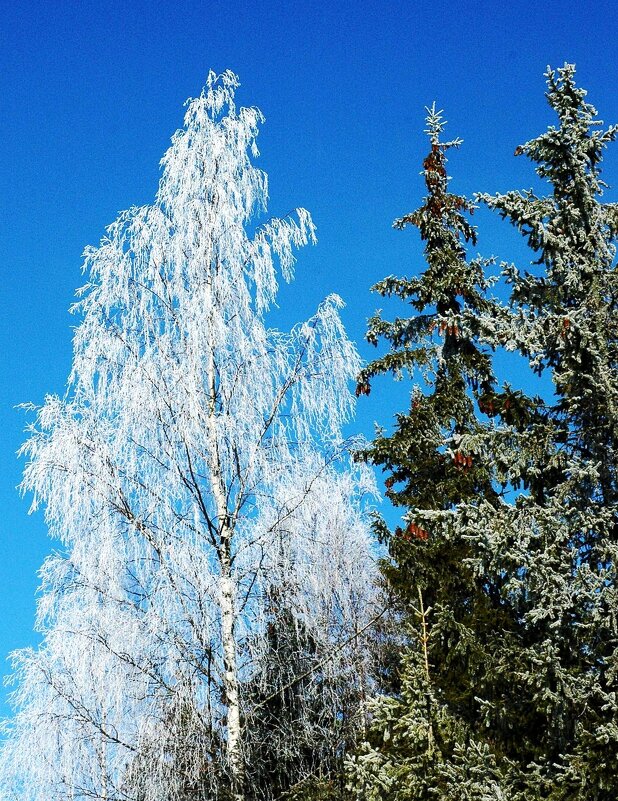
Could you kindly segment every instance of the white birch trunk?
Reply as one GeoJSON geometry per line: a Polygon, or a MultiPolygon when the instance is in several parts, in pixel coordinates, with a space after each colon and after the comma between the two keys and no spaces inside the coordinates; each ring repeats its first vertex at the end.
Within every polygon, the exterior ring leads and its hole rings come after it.
{"type": "Polygon", "coordinates": [[[218,557],[220,570],[219,585],[219,597],[221,624],[221,641],[223,661],[223,682],[227,712],[227,759],[231,782],[232,796],[235,801],[243,801],[243,766],[241,746],[241,729],[238,668],[235,634],[237,588],[232,575],[232,550],[234,530],[230,522],[223,468],[221,461],[216,429],[216,421],[218,394],[214,353],[215,343],[211,341],[208,362],[208,380],[209,394],[208,437],[213,468],[212,475],[212,489],[216,507],[219,531],[218,557]]]}
{"type": "Polygon", "coordinates": [[[231,779],[233,801],[243,801],[243,765],[241,747],[241,728],[238,671],[235,635],[235,586],[231,576],[231,570],[229,550],[229,533],[225,533],[222,538],[222,547],[220,591],[222,642],[224,673],[224,685],[227,708],[227,756],[231,779]]]}

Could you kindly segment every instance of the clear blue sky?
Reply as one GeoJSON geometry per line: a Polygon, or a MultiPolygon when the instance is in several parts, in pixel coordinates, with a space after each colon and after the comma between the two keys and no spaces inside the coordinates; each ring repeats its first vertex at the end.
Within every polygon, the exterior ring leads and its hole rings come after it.
{"type": "MultiPolygon", "coordinates": [[[[422,134],[424,107],[435,100],[449,118],[449,133],[466,141],[450,161],[454,190],[467,193],[529,187],[534,182],[529,164],[512,156],[516,145],[541,132],[552,119],[543,97],[545,66],[576,61],[580,79],[607,122],[618,121],[617,3],[609,2],[451,2],[259,2],[48,2],[6,0],[2,13],[0,145],[0,664],[10,650],[37,642],[32,629],[38,566],[54,545],[46,537],[41,513],[27,517],[28,502],[15,493],[22,467],[14,455],[24,437],[25,416],[13,407],[24,401],[40,402],[46,392],[62,393],[70,366],[72,318],[66,313],[79,283],[83,246],[96,243],[121,208],[150,201],[156,188],[159,161],[174,130],[181,124],[183,100],[199,92],[208,70],[234,69],[241,77],[240,103],[260,106],[267,119],[260,138],[261,165],[270,174],[271,212],[277,215],[301,204],[310,210],[318,227],[319,245],[300,254],[295,284],[281,292],[281,324],[304,318],[326,294],[336,291],[346,300],[345,322],[362,349],[365,320],[379,302],[369,294],[370,285],[388,273],[410,273],[422,266],[414,231],[393,232],[391,221],[416,207],[424,189],[418,174],[426,145],[422,134]]],[[[525,262],[528,256],[507,226],[480,213],[480,252],[525,262]]],[[[384,385],[359,406],[358,428],[370,433],[373,419],[387,422],[393,407],[383,400],[384,385]]],[[[606,162],[606,178],[618,185],[618,145],[606,162]]]]}

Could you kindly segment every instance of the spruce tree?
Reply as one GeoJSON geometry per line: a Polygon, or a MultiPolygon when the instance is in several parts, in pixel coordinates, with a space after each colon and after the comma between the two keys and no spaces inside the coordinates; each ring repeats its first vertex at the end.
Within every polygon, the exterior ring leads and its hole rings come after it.
{"type": "Polygon", "coordinates": [[[249,712],[245,725],[247,736],[247,801],[323,801],[340,799],[343,782],[343,758],[359,728],[359,696],[353,681],[346,682],[316,664],[319,654],[319,647],[310,628],[297,619],[287,604],[285,590],[280,589],[271,593],[266,643],[260,660],[260,668],[245,690],[245,705],[249,712]],[[302,719],[305,723],[301,733],[297,722],[302,719]],[[291,743],[297,743],[297,748],[290,748],[291,743]]]}
{"type": "Polygon", "coordinates": [[[618,556],[616,433],[618,298],[614,261],[618,216],[615,204],[603,204],[599,165],[605,148],[618,129],[601,130],[596,113],[574,81],[573,66],[547,72],[549,104],[558,114],[560,124],[515,150],[530,157],[552,194],[539,198],[532,190],[479,198],[514,224],[526,237],[536,259],[530,271],[504,267],[511,294],[509,307],[488,301],[475,290],[487,287],[482,274],[460,295],[443,291],[465,263],[462,240],[474,241],[458,215],[467,207],[446,193],[443,150],[436,138],[424,167],[429,196],[420,210],[395,224],[416,223],[426,244],[427,270],[416,280],[385,279],[376,289],[412,302],[416,316],[388,324],[379,315],[370,322],[369,339],[386,338],[392,350],[361,373],[358,391],[368,393],[372,378],[379,373],[421,367],[430,386],[413,390],[410,413],[399,416],[392,436],[379,435],[365,457],[390,472],[386,480],[392,502],[405,508],[406,527],[390,532],[383,522],[377,524],[392,557],[385,569],[410,633],[410,644],[400,666],[400,689],[392,697],[375,699],[373,724],[368,741],[351,766],[351,784],[358,797],[395,801],[412,799],[592,801],[613,801],[618,787],[617,628],[616,564],[618,556]],[[554,392],[531,398],[505,384],[500,392],[480,343],[519,352],[537,373],[551,377],[554,392]],[[444,339],[431,350],[432,323],[444,339]]]}
{"type": "Polygon", "coordinates": [[[501,486],[509,481],[500,465],[487,451],[490,429],[486,417],[477,413],[478,404],[488,412],[501,411],[507,415],[516,398],[511,391],[498,392],[488,347],[496,305],[487,296],[486,262],[479,258],[466,260],[466,244],[476,245],[476,231],[468,219],[474,208],[466,198],[449,192],[445,153],[461,141],[442,142],[443,119],[433,106],[426,120],[431,149],[422,166],[428,195],[420,209],[395,221],[394,227],[416,226],[425,245],[426,270],[416,278],[387,277],[373,288],[382,296],[398,298],[412,306],[414,316],[386,321],[379,312],[369,321],[367,339],[375,345],[385,339],[390,351],[369,364],[359,375],[357,393],[369,394],[374,376],[391,373],[397,378],[407,371],[417,382],[412,391],[409,412],[398,414],[392,434],[381,431],[362,456],[385,472],[386,495],[403,513],[402,524],[391,531],[384,520],[376,521],[376,534],[387,543],[391,559],[383,567],[410,639],[399,669],[400,686],[394,697],[377,699],[372,706],[373,722],[367,743],[351,765],[351,784],[360,799],[420,799],[450,796],[448,787],[461,785],[457,770],[451,782],[449,771],[460,750],[470,747],[483,755],[489,747],[480,722],[479,697],[493,693],[501,675],[497,662],[505,637],[513,636],[517,624],[504,601],[499,574],[490,580],[470,567],[476,550],[470,509],[486,506],[493,510],[501,503],[501,486]]]}
{"type": "Polygon", "coordinates": [[[520,672],[528,676],[530,701],[535,708],[538,726],[531,760],[531,786],[545,798],[608,801],[618,793],[618,701],[618,636],[616,578],[618,555],[618,494],[616,449],[618,432],[618,277],[615,265],[615,239],[618,232],[618,205],[600,202],[604,186],[599,168],[606,145],[617,137],[617,125],[604,130],[594,107],[585,100],[586,92],[574,84],[575,66],[566,63],[561,69],[547,71],[547,99],[560,123],[515,150],[532,161],[539,177],[550,184],[550,195],[539,197],[532,190],[480,198],[513,224],[526,238],[536,257],[532,271],[505,270],[512,287],[512,314],[503,318],[502,339],[514,342],[536,371],[551,376],[554,396],[546,409],[554,456],[548,464],[531,460],[529,471],[535,473],[535,491],[520,501],[519,513],[527,522],[527,538],[509,551],[514,557],[513,585],[526,631],[526,649],[516,656],[520,672]]]}

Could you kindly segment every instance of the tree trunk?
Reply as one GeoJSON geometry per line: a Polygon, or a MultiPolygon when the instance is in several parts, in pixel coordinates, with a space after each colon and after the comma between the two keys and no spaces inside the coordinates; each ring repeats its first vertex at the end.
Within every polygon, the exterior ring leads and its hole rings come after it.
{"type": "Polygon", "coordinates": [[[235,612],[235,602],[234,585],[232,581],[229,548],[229,532],[223,539],[221,553],[220,599],[224,676],[224,683],[227,705],[227,754],[232,786],[231,785],[233,801],[244,801],[243,781],[244,774],[241,750],[241,734],[240,711],[236,648],[234,634],[235,612]]]}

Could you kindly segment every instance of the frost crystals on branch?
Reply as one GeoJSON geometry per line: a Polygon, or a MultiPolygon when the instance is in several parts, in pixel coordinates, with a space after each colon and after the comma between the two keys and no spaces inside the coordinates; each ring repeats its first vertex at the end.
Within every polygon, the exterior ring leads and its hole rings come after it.
{"type": "Polygon", "coordinates": [[[362,504],[373,484],[363,468],[351,466],[340,430],[354,409],[347,383],[359,372],[359,358],[341,326],[338,297],[330,296],[309,321],[284,334],[267,328],[264,317],[277,292],[277,261],[285,279],[292,277],[293,248],[314,241],[314,227],[307,211],[263,224],[251,238],[246,229],[254,214],[266,210],[267,176],[252,165],[261,112],[234,106],[235,74],[210,75],[204,92],[188,104],[184,128],[176,133],[162,163],[162,175],[155,203],[123,212],[97,248],[86,249],[85,268],[90,276],[74,309],[83,317],[75,336],[73,368],[66,398],[47,397],[24,449],[28,459],[23,488],[34,493],[33,508],[43,503],[50,532],[65,550],[45,563],[38,624],[44,638],[40,649],[17,654],[16,712],[2,757],[1,772],[6,797],[40,801],[93,798],[155,801],[221,797],[239,799],[269,795],[266,788],[248,790],[245,777],[252,750],[244,721],[252,721],[251,705],[289,681],[278,677],[270,653],[275,642],[293,643],[300,673],[320,664],[320,683],[312,688],[310,714],[299,693],[286,744],[291,783],[303,780],[305,767],[294,748],[319,735],[322,747],[338,753],[342,714],[332,696],[333,681],[345,684],[352,699],[363,646],[343,648],[341,660],[323,660],[369,619],[370,557],[362,504]]]}

